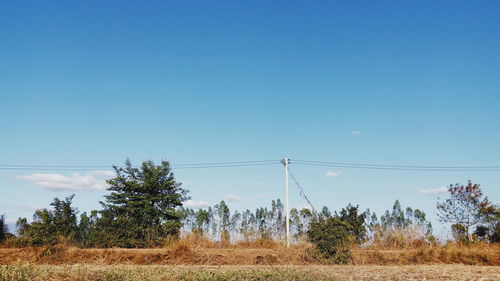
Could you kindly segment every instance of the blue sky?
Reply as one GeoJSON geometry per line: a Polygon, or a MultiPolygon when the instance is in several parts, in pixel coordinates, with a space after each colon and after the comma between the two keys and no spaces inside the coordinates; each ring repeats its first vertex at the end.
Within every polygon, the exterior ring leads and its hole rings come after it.
{"type": "MultiPolygon", "coordinates": [[[[0,1],[0,164],[79,165],[102,165],[121,164],[127,156],[134,162],[168,159],[175,164],[292,158],[291,168],[316,206],[324,205],[337,210],[351,202],[380,213],[389,208],[397,198],[405,205],[423,209],[433,220],[436,233],[442,229],[435,220],[435,205],[438,194],[422,194],[421,190],[434,189],[470,179],[481,184],[492,202],[500,201],[500,172],[447,172],[375,171],[293,165],[293,159],[380,164],[466,166],[500,166],[500,28],[500,4],[496,1],[297,1],[0,1]]],[[[53,198],[76,193],[75,202],[81,211],[95,209],[104,194],[102,172],[70,171],[22,171],[0,170],[0,210],[11,222],[20,216],[31,218],[33,208],[47,206],[53,198]],[[71,186],[86,190],[69,190],[71,186]]],[[[237,209],[256,208],[284,195],[282,166],[266,166],[210,169],[174,170],[178,179],[186,183],[193,200],[215,204],[227,195],[235,195],[229,206],[237,209]]],[[[307,205],[291,184],[291,206],[307,205]]]]}

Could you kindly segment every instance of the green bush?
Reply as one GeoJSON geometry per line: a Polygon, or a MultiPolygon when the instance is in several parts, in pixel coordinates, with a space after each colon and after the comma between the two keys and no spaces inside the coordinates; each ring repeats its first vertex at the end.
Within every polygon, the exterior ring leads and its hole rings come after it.
{"type": "Polygon", "coordinates": [[[331,217],[326,219],[311,223],[309,230],[307,233],[308,239],[315,247],[318,255],[330,262],[341,264],[348,263],[351,257],[349,249],[353,241],[352,237],[350,233],[352,230],[352,226],[346,222],[334,217],[331,217]]]}

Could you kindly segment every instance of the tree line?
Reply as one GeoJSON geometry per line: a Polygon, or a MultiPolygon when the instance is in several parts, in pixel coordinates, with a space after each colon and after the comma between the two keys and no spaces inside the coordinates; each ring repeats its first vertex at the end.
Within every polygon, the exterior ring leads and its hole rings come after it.
{"type": "MultiPolygon", "coordinates": [[[[83,247],[155,247],[163,244],[168,240],[176,239],[183,235],[193,235],[205,237],[223,243],[261,239],[280,241],[284,240],[286,219],[283,204],[280,199],[271,201],[270,207],[260,207],[254,210],[232,211],[224,201],[205,209],[195,209],[184,207],[183,202],[189,199],[188,190],[181,187],[181,183],[176,181],[169,162],[163,161],[159,166],[150,161],[143,162],[137,169],[127,159],[123,167],[114,166],[115,177],[107,181],[109,193],[100,204],[103,209],[80,213],[72,204],[73,194],[63,199],[55,198],[48,208],[36,210],[31,223],[25,218],[19,218],[16,223],[17,236],[8,232],[4,216],[0,216],[0,241],[7,241],[10,245],[25,246],[53,245],[59,243],[67,243],[83,247]]],[[[431,224],[422,210],[403,207],[397,199],[391,208],[379,217],[368,209],[363,211],[356,205],[349,204],[337,213],[324,206],[318,214],[309,208],[290,209],[290,225],[293,242],[310,241],[326,255],[343,262],[348,255],[348,246],[373,244],[397,247],[417,246],[424,243],[435,243],[431,224]]],[[[500,209],[484,196],[479,185],[470,182],[466,185],[453,185],[448,188],[449,198],[436,204],[441,222],[452,223],[452,230],[456,240],[465,244],[480,240],[491,242],[500,242],[500,209]]]]}

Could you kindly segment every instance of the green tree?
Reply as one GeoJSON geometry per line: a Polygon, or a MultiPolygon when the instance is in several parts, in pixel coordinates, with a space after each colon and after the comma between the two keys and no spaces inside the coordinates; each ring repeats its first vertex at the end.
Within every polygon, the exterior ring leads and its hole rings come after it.
{"type": "Polygon", "coordinates": [[[367,232],[365,225],[366,213],[359,213],[359,206],[354,206],[349,204],[340,211],[340,215],[338,218],[343,221],[351,225],[350,233],[354,238],[356,243],[359,244],[363,243],[365,241],[367,232]]]}
{"type": "Polygon", "coordinates": [[[297,239],[304,235],[304,226],[302,222],[301,217],[299,212],[296,208],[292,208],[290,211],[290,228],[292,229],[292,233],[294,233],[294,237],[297,239]]]}
{"type": "Polygon", "coordinates": [[[8,229],[6,222],[5,217],[4,215],[0,215],[0,243],[4,241],[7,237],[8,229]]]}
{"type": "Polygon", "coordinates": [[[308,239],[315,247],[319,255],[324,258],[335,263],[347,263],[350,258],[350,253],[349,248],[352,243],[350,232],[353,230],[350,224],[335,217],[330,217],[325,220],[321,220],[312,222],[307,233],[308,239]]]}
{"type": "Polygon", "coordinates": [[[27,230],[28,225],[27,220],[28,219],[19,217],[16,222],[16,227],[18,235],[22,236],[27,230]]]}
{"type": "Polygon", "coordinates": [[[100,227],[103,231],[105,236],[111,239],[112,244],[106,243],[110,246],[133,247],[143,247],[157,245],[162,237],[169,235],[178,237],[181,225],[178,207],[182,207],[182,202],[188,199],[187,190],[181,188],[181,183],[177,183],[171,170],[170,163],[166,161],[157,166],[151,161],[143,162],[140,168],[134,168],[127,158],[124,167],[113,166],[117,177],[107,181],[111,193],[105,196],[105,202],[100,202],[104,208],[101,212],[100,227]]]}
{"type": "MultiPolygon", "coordinates": [[[[482,204],[481,209],[481,216],[482,222],[481,220],[482,225],[478,226],[478,228],[482,228],[482,234],[483,232],[485,238],[488,237],[491,242],[500,242],[500,206],[497,204],[493,204],[489,201],[482,204]]],[[[476,229],[476,233],[481,234],[477,232],[481,232],[480,230],[476,229]]]]}
{"type": "Polygon", "coordinates": [[[217,213],[219,220],[219,227],[220,241],[224,243],[229,242],[230,236],[229,238],[230,217],[230,212],[229,208],[225,202],[221,201],[219,204],[214,207],[217,213]]]}
{"type": "Polygon", "coordinates": [[[81,247],[101,246],[99,242],[101,233],[99,233],[99,229],[97,228],[97,224],[99,219],[98,215],[98,211],[92,210],[88,216],[86,212],[81,214],[80,219],[78,226],[78,242],[81,247]]]}
{"type": "Polygon", "coordinates": [[[458,184],[450,185],[448,189],[449,196],[446,200],[437,203],[438,215],[440,221],[446,223],[458,224],[464,227],[463,229],[467,236],[469,241],[473,240],[471,228],[479,223],[483,217],[482,210],[487,206],[491,205],[487,198],[483,198],[483,193],[479,184],[474,184],[469,180],[466,186],[458,184]]]}
{"type": "Polygon", "coordinates": [[[67,242],[76,243],[78,230],[77,225],[77,216],[78,210],[72,206],[72,201],[75,195],[71,195],[62,200],[56,197],[50,205],[54,208],[51,210],[47,209],[47,208],[36,210],[31,224],[27,224],[26,219],[19,219],[17,224],[22,241],[29,245],[52,245],[62,241],[59,240],[64,238],[67,242]]]}
{"type": "Polygon", "coordinates": [[[332,215],[330,211],[327,206],[323,206],[319,216],[324,219],[331,217],[332,215]]]}
{"type": "Polygon", "coordinates": [[[197,231],[201,234],[207,233],[209,229],[210,219],[210,214],[208,211],[203,209],[199,209],[195,214],[195,231],[197,231]]]}
{"type": "Polygon", "coordinates": [[[392,228],[401,229],[407,226],[407,222],[405,219],[404,213],[400,204],[399,200],[396,200],[390,213],[388,209],[385,213],[381,218],[381,225],[385,228],[392,228]]]}

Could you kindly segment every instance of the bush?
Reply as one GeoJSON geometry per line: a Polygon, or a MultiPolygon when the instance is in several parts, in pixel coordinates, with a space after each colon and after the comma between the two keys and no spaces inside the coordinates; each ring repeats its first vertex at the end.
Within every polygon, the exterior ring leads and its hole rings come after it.
{"type": "Polygon", "coordinates": [[[349,249],[353,241],[352,237],[348,234],[352,231],[352,226],[337,218],[331,217],[324,220],[311,223],[309,230],[307,233],[309,241],[315,246],[317,253],[320,256],[333,263],[345,264],[349,261],[351,257],[349,249]]]}

